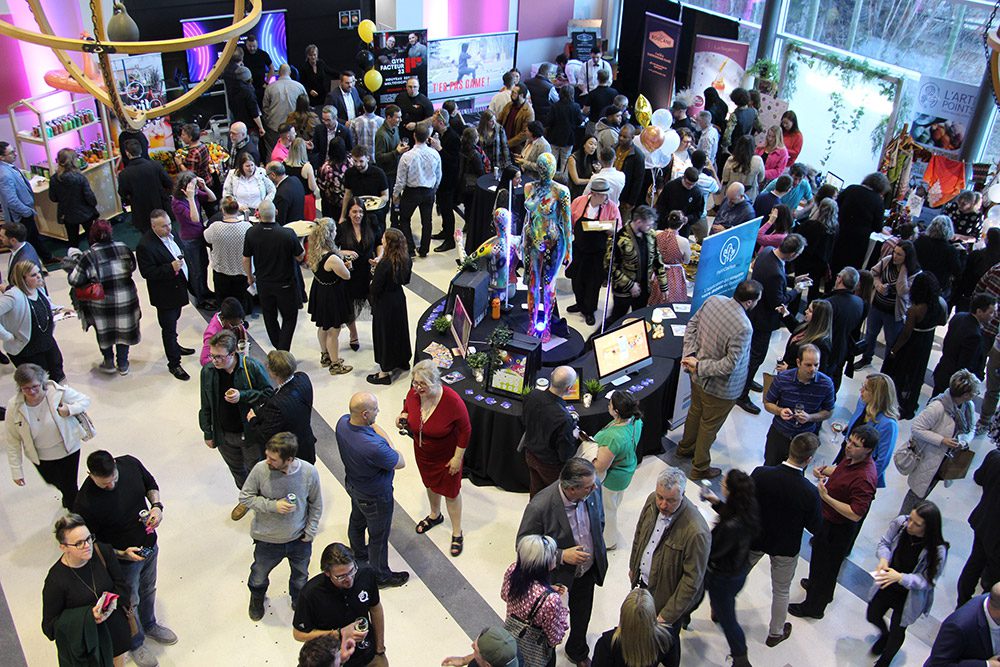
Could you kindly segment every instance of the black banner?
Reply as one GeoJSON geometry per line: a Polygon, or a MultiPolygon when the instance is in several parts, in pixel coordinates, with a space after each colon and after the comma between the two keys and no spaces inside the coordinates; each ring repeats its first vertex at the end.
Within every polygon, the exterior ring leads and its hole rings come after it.
{"type": "Polygon", "coordinates": [[[377,96],[380,106],[393,103],[398,93],[405,91],[406,80],[412,77],[418,77],[421,93],[428,94],[427,68],[427,29],[377,33],[376,66],[383,78],[383,84],[377,96]]]}

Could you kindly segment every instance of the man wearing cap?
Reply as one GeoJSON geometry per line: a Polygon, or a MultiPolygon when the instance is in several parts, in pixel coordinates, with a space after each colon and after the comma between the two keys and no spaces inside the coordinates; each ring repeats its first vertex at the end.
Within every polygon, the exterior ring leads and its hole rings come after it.
{"type": "Polygon", "coordinates": [[[603,264],[612,231],[610,226],[605,230],[587,230],[588,223],[599,222],[612,222],[616,228],[620,228],[622,219],[618,206],[609,199],[611,187],[605,179],[596,177],[589,184],[590,192],[573,199],[571,206],[571,218],[573,225],[573,260],[566,272],[571,279],[576,302],[568,308],[568,312],[582,313],[588,326],[595,325],[595,312],[598,306],[599,294],[606,272],[599,269],[603,264]]]}
{"type": "Polygon", "coordinates": [[[472,644],[473,653],[462,657],[455,656],[446,658],[440,663],[446,667],[463,667],[467,665],[474,667],[520,667],[521,662],[518,654],[516,641],[508,631],[502,626],[497,625],[484,629],[472,644]]]}

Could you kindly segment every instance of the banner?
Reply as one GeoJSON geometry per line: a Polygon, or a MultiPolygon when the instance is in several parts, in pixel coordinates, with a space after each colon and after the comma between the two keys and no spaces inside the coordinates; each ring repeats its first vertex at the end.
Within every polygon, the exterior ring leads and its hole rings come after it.
{"type": "Polygon", "coordinates": [[[376,66],[383,78],[383,84],[377,95],[379,105],[393,104],[398,93],[405,91],[406,79],[416,76],[420,83],[420,92],[428,96],[427,63],[427,29],[387,32],[377,34],[376,66]]]}
{"type": "MultiPolygon", "coordinates": [[[[166,103],[166,87],[164,79],[161,55],[156,53],[140,55],[126,55],[114,54],[110,56],[113,78],[125,104],[143,110],[147,110],[162,106],[166,103]]],[[[173,151],[175,147],[172,128],[166,116],[147,121],[142,130],[149,142],[149,152],[173,151]]]]}
{"type": "Polygon", "coordinates": [[[499,92],[503,85],[503,75],[514,67],[517,36],[516,32],[499,33],[431,40],[428,45],[427,71],[428,85],[428,96],[431,100],[466,97],[499,92]]]}
{"type": "Polygon", "coordinates": [[[763,219],[759,217],[719,233],[710,235],[703,240],[695,280],[692,302],[692,313],[696,312],[708,298],[715,295],[732,296],[738,284],[747,278],[759,229],[763,219]]]}
{"type": "Polygon", "coordinates": [[[639,92],[648,99],[653,109],[669,109],[673,92],[676,59],[682,23],[648,12],[646,16],[639,82],[639,92]]]}
{"type": "Polygon", "coordinates": [[[736,106],[729,101],[729,95],[733,89],[741,86],[745,72],[749,51],[749,43],[715,37],[696,35],[695,42],[690,87],[700,95],[706,88],[715,88],[723,100],[729,105],[731,111],[736,106]]]}
{"type": "Polygon", "coordinates": [[[963,143],[969,122],[973,114],[978,88],[972,85],[954,82],[925,75],[921,76],[911,129],[911,134],[915,142],[929,149],[948,157],[957,158],[963,143]]]}

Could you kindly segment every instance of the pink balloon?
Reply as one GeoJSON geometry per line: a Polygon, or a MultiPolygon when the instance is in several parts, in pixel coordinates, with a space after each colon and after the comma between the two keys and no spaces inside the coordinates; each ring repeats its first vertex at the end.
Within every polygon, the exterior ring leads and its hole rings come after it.
{"type": "Polygon", "coordinates": [[[640,140],[643,147],[646,151],[650,153],[654,152],[661,147],[664,142],[664,134],[660,127],[653,125],[644,128],[640,136],[640,140]]]}

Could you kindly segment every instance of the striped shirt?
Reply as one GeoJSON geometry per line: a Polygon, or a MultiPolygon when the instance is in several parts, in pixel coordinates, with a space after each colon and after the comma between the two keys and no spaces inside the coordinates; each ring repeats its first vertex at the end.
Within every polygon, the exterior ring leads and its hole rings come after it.
{"type": "Polygon", "coordinates": [[[355,145],[361,145],[367,148],[370,158],[374,160],[375,154],[374,146],[375,142],[375,136],[385,119],[373,113],[366,113],[356,117],[348,122],[348,126],[353,136],[355,145]]]}
{"type": "Polygon", "coordinates": [[[427,188],[436,189],[439,185],[442,178],[441,159],[437,151],[425,144],[418,143],[400,157],[393,194],[394,198],[400,196],[406,187],[415,188],[427,188]]]}
{"type": "MultiPolygon", "coordinates": [[[[809,414],[833,409],[835,402],[835,392],[832,380],[822,372],[817,372],[813,380],[803,384],[798,378],[798,370],[793,368],[776,374],[765,398],[766,402],[776,404],[780,407],[794,410],[797,405],[802,405],[805,412],[809,414]]],[[[775,414],[772,425],[784,435],[791,437],[807,432],[818,433],[820,422],[799,423],[796,419],[785,420],[775,414]]]]}

